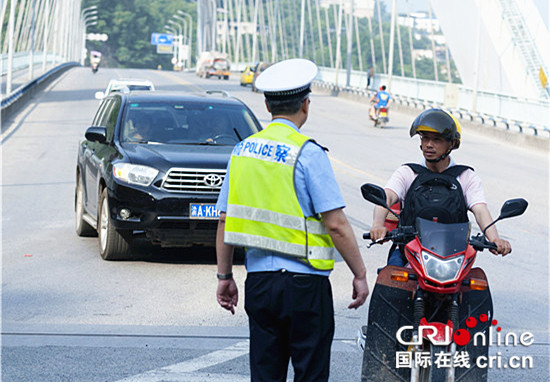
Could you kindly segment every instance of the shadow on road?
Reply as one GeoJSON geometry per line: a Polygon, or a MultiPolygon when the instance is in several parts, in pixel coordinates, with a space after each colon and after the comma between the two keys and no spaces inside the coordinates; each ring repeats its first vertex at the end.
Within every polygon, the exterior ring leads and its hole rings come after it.
{"type": "MultiPolygon", "coordinates": [[[[199,246],[184,248],[163,248],[152,244],[145,239],[134,239],[132,252],[133,256],[133,261],[139,261],[159,263],[170,264],[216,264],[216,252],[214,247],[209,247],[199,246]]],[[[244,265],[244,252],[236,249],[234,257],[234,265],[244,265]]]]}

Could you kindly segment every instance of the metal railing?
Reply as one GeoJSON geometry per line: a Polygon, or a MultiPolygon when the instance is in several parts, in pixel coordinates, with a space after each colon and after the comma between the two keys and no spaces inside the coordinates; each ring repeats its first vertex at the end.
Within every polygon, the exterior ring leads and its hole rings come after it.
{"type": "Polygon", "coordinates": [[[25,84],[4,97],[0,102],[1,110],[1,119],[5,120],[18,109],[24,102],[27,99],[37,92],[40,91],[48,84],[68,69],[75,66],[79,66],[80,64],[76,62],[66,62],[50,70],[25,84]]]}
{"type": "MultiPolygon", "coordinates": [[[[545,99],[530,99],[484,91],[480,91],[457,84],[392,76],[391,89],[392,96],[398,103],[420,108],[435,107],[444,107],[463,118],[495,126],[500,125],[507,129],[513,128],[521,132],[528,132],[534,135],[545,135],[550,139],[550,101],[545,99]]],[[[355,71],[351,72],[349,87],[344,86],[347,80],[346,70],[340,70],[337,74],[335,69],[322,67],[316,80],[320,86],[331,88],[333,92],[341,92],[341,91],[366,95],[376,90],[381,84],[387,84],[388,76],[381,74],[375,75],[370,87],[366,90],[367,78],[366,73],[355,71]]]]}

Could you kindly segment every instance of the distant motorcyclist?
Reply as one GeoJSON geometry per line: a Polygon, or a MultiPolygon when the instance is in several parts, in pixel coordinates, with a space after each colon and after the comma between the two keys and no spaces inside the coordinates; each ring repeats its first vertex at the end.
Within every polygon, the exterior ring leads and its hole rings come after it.
{"type": "Polygon", "coordinates": [[[380,108],[384,108],[389,109],[392,99],[390,94],[386,90],[386,86],[382,85],[379,90],[376,94],[372,96],[370,100],[371,106],[369,114],[371,120],[376,120],[378,116],[379,110],[380,108]]]}
{"type": "Polygon", "coordinates": [[[102,56],[101,52],[95,51],[90,51],[90,62],[91,68],[93,73],[96,73],[98,71],[99,65],[101,61],[101,56],[102,56]]]}
{"type": "MultiPolygon", "coordinates": [[[[410,136],[420,135],[421,141],[421,150],[424,157],[424,163],[400,166],[390,178],[385,187],[387,205],[391,206],[400,201],[403,208],[400,217],[400,221],[406,220],[413,221],[416,216],[404,216],[416,213],[407,208],[407,203],[413,203],[413,197],[415,187],[411,187],[416,178],[420,176],[419,172],[440,174],[451,171],[455,167],[463,167],[463,171],[455,171],[454,175],[459,182],[453,186],[461,189],[463,196],[463,210],[459,214],[467,221],[467,210],[471,211],[474,215],[478,225],[481,230],[485,229],[493,220],[487,206],[480,178],[472,169],[466,166],[457,166],[450,156],[451,150],[459,148],[461,140],[461,128],[459,122],[449,113],[441,109],[429,109],[422,112],[413,122],[410,131],[410,136]],[[427,168],[428,171],[419,167],[427,168]]],[[[384,224],[389,211],[384,208],[376,205],[373,215],[373,222],[370,232],[371,240],[382,240],[388,232],[384,224]]],[[[495,226],[491,226],[486,233],[488,239],[497,245],[497,250],[490,250],[495,254],[505,255],[511,252],[511,246],[509,242],[500,238],[495,226]]],[[[404,257],[398,248],[389,255],[388,265],[404,266],[404,257]]],[[[444,223],[453,223],[453,221],[440,221],[444,223]]]]}

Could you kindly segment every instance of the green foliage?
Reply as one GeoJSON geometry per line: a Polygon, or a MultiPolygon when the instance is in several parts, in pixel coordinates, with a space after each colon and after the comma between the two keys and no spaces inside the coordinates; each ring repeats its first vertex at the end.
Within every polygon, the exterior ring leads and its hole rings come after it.
{"type": "MultiPolygon", "coordinates": [[[[179,8],[191,15],[194,21],[194,32],[196,28],[196,1],[168,0],[84,0],[82,8],[97,4],[99,18],[97,26],[90,28],[89,32],[109,34],[109,40],[105,43],[87,41],[87,48],[101,51],[104,55],[102,65],[118,67],[156,68],[159,63],[165,68],[170,67],[171,55],[156,53],[156,47],[150,44],[151,33],[166,33],[164,27],[179,8]]],[[[255,60],[264,61],[271,61],[297,57],[299,52],[301,1],[287,0],[267,1],[263,0],[264,10],[258,13],[257,55],[255,60]]],[[[319,8],[319,20],[315,1],[308,1],[306,5],[303,57],[308,58],[323,66],[331,67],[330,50],[333,54],[331,66],[335,66],[338,17],[338,7],[333,5],[328,8],[319,8]],[[327,19],[331,28],[327,31],[327,19]]],[[[359,70],[359,50],[361,57],[362,69],[366,71],[372,64],[371,36],[367,18],[356,19],[360,43],[360,50],[356,40],[356,26],[353,27],[352,54],[352,69],[359,70]]],[[[390,15],[386,12],[383,2],[376,2],[381,5],[383,40],[379,34],[378,13],[376,9],[371,24],[374,49],[375,72],[383,74],[382,40],[387,61],[390,38],[390,15]]],[[[412,77],[412,67],[408,28],[400,26],[404,76],[412,77]]],[[[433,61],[428,59],[415,60],[417,78],[434,79],[433,61]]],[[[240,46],[239,61],[254,61],[252,57],[252,36],[243,34],[240,46]]],[[[347,66],[347,47],[346,14],[343,12],[340,52],[340,69],[347,66]]],[[[401,67],[396,32],[393,59],[393,75],[401,75],[401,67]]],[[[431,40],[423,34],[419,40],[413,39],[414,49],[431,49],[431,40]]],[[[438,63],[439,79],[446,80],[446,65],[443,61],[438,63]]],[[[251,22],[253,18],[253,7],[248,7],[240,19],[251,22]]],[[[231,59],[235,59],[234,48],[235,44],[231,42],[226,46],[231,59]]],[[[453,82],[460,82],[456,68],[451,62],[453,82]]],[[[194,45],[191,51],[196,54],[194,45]]],[[[252,0],[247,4],[255,4],[252,0]]]]}
{"type": "MultiPolygon", "coordinates": [[[[87,33],[104,33],[108,35],[107,42],[87,41],[86,46],[88,50],[97,50],[103,53],[102,66],[130,68],[155,68],[160,64],[163,68],[171,67],[170,61],[173,55],[156,53],[156,47],[150,43],[152,33],[168,33],[164,27],[177,11],[181,10],[191,15],[193,19],[193,28],[196,28],[196,2],[176,0],[119,0],[115,1],[109,0],[83,0],[82,9],[94,5],[98,6],[98,24],[87,29],[87,33]]],[[[195,51],[193,46],[191,51],[195,51]]]]}

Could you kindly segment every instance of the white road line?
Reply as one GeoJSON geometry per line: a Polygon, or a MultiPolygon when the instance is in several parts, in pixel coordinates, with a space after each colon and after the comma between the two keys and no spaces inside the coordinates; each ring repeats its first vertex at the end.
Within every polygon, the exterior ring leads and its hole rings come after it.
{"type": "Polygon", "coordinates": [[[249,381],[251,377],[235,374],[222,374],[196,373],[196,371],[235,359],[249,353],[249,341],[247,340],[233,345],[224,349],[212,352],[190,360],[158,369],[153,370],[117,381],[118,382],[156,382],[160,381],[187,382],[203,381],[216,382],[222,382],[233,381],[237,382],[244,381],[249,381]]]}
{"type": "Polygon", "coordinates": [[[171,373],[159,374],[161,373],[153,375],[141,375],[130,377],[126,379],[118,381],[130,382],[192,382],[249,382],[251,377],[235,374],[222,374],[200,373],[177,373],[171,373]]]}

